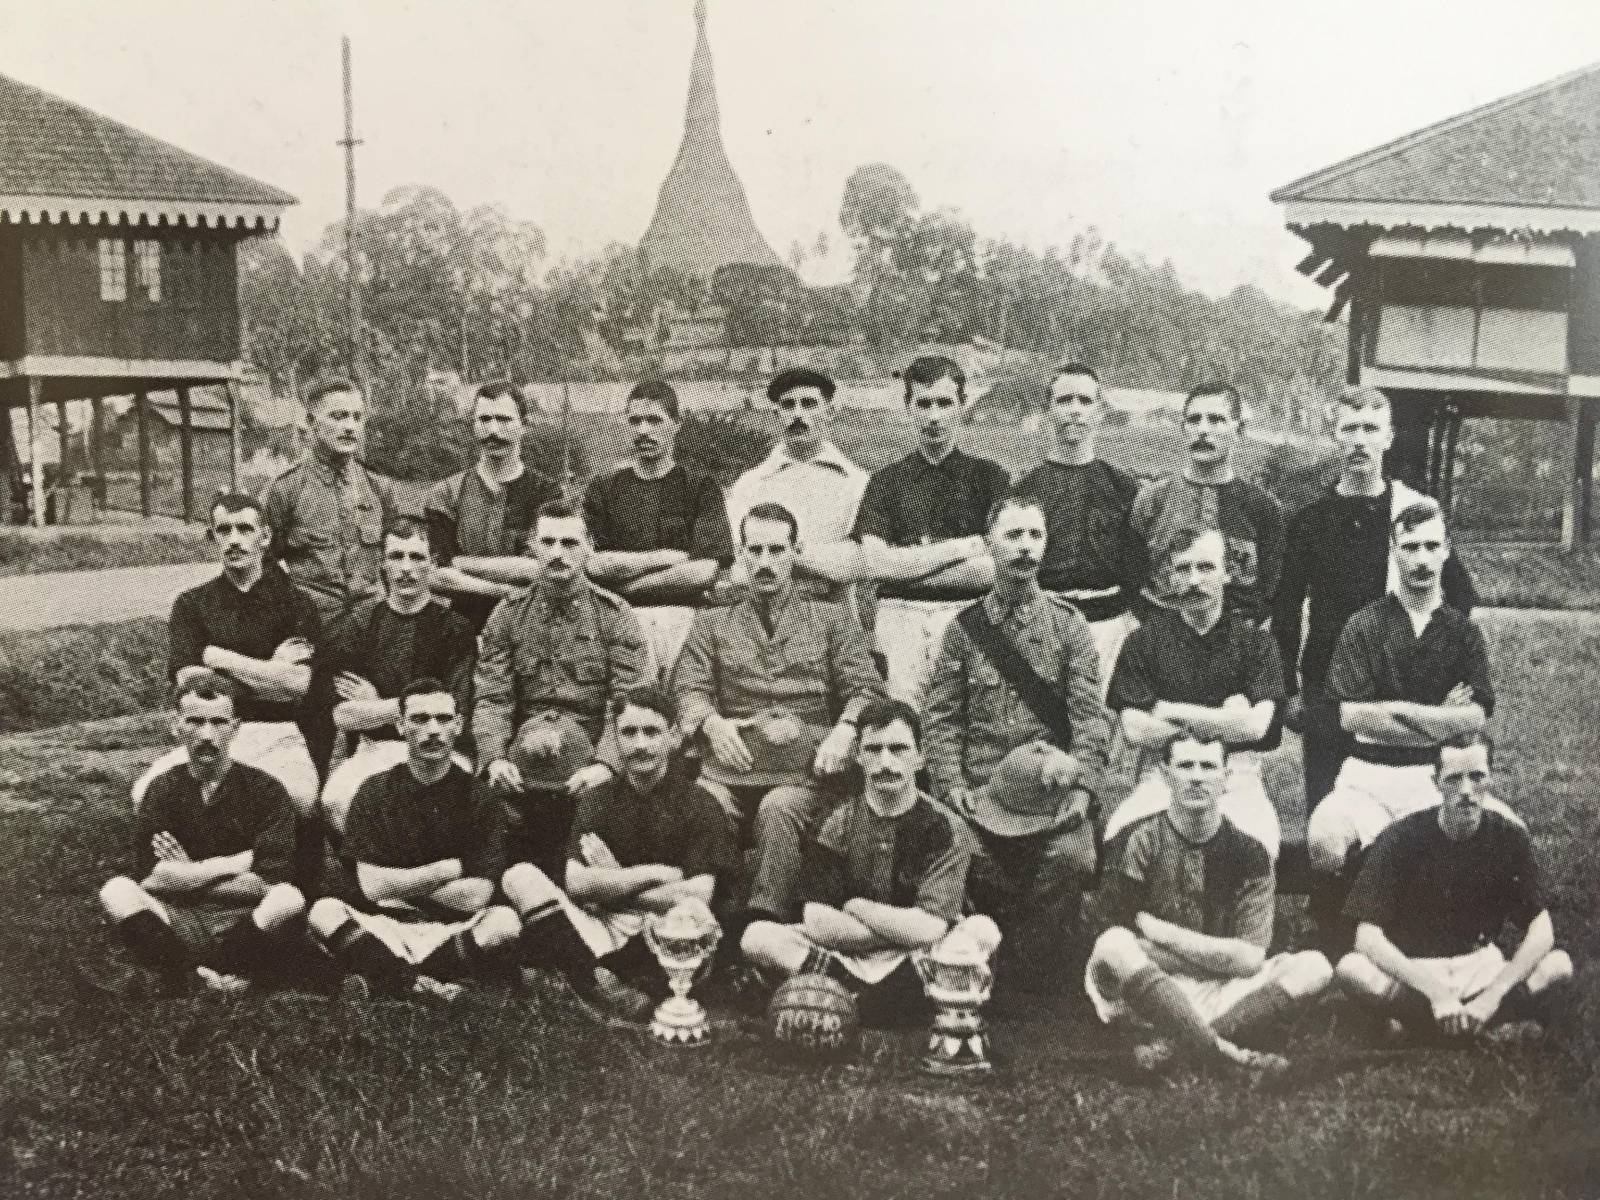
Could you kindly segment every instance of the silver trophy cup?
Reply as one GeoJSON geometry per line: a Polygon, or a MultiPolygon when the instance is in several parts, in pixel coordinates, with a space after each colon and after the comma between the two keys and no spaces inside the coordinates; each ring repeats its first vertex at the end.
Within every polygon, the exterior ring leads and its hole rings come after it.
{"type": "Polygon", "coordinates": [[[923,982],[924,991],[936,1010],[922,1065],[926,1072],[942,1075],[963,1075],[984,1073],[992,1070],[987,1029],[980,1010],[990,997],[994,976],[988,962],[992,948],[960,927],[931,948],[914,953],[913,962],[923,982]]]}
{"type": "Polygon", "coordinates": [[[714,951],[721,937],[720,925],[704,902],[686,898],[676,903],[666,912],[651,919],[643,929],[647,944],[665,973],[672,995],[657,1007],[650,1028],[651,1035],[662,1044],[678,1046],[702,1046],[709,1041],[710,1025],[703,1006],[688,996],[698,972],[714,951]]]}

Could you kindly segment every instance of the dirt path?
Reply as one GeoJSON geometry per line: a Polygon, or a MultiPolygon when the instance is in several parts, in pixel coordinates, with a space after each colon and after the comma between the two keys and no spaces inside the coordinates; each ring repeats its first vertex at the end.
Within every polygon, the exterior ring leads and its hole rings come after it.
{"type": "Polygon", "coordinates": [[[108,623],[149,616],[167,617],[176,594],[217,574],[218,567],[213,562],[54,573],[0,578],[0,630],[35,630],[70,625],[108,623]]]}

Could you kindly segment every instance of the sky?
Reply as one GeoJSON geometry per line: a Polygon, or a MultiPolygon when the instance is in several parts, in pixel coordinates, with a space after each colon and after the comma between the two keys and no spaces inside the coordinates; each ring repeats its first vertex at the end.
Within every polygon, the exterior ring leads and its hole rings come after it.
{"type": "MultiPolygon", "coordinates": [[[[1216,295],[1248,282],[1301,306],[1325,304],[1324,292],[1292,272],[1302,252],[1267,193],[1293,179],[1432,122],[1600,59],[1600,4],[1592,0],[1355,0],[1343,3],[1223,0],[708,0],[724,140],[759,225],[781,257],[825,233],[836,250],[801,269],[810,282],[835,282],[849,269],[836,216],[845,179],[860,164],[887,161],[906,175],[926,208],[958,208],[979,231],[1043,250],[1093,226],[1121,248],[1172,263],[1189,283],[1216,295]]],[[[434,184],[462,208],[491,202],[545,230],[553,261],[640,239],[679,141],[693,35],[692,0],[143,0],[134,5],[87,0],[0,0],[0,70],[294,193],[281,235],[300,254],[343,212],[339,36],[353,38],[361,204],[372,205],[400,184],[434,184]]]]}

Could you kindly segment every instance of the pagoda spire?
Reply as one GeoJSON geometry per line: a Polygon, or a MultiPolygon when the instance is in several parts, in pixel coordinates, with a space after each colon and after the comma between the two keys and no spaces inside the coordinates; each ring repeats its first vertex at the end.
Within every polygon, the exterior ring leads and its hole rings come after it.
{"type": "Polygon", "coordinates": [[[651,265],[677,267],[708,279],[718,267],[735,262],[779,267],[780,261],[755,224],[745,192],[728,159],[721,136],[713,63],[707,32],[706,0],[695,0],[696,39],[691,64],[682,141],[672,168],[662,185],[653,218],[639,246],[651,265]]]}

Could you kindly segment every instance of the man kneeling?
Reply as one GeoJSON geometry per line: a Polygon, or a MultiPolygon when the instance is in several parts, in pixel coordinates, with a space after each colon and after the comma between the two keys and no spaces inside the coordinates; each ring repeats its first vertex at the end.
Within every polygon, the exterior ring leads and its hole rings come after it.
{"type": "Polygon", "coordinates": [[[732,821],[716,798],[684,773],[676,754],[680,744],[675,703],[656,686],[639,686],[619,695],[611,706],[622,772],[581,796],[569,836],[564,891],[532,863],[517,863],[505,872],[502,887],[524,920],[521,938],[526,965],[555,968],[587,1002],[624,1021],[641,1021],[651,1012],[651,997],[636,983],[659,983],[661,972],[637,936],[650,918],[688,897],[724,909],[738,863],[732,821]]]}
{"type": "MultiPolygon", "coordinates": [[[[835,810],[806,849],[799,890],[804,915],[799,925],[757,920],[745,930],[740,948],[757,971],[782,977],[813,973],[825,974],[860,995],[870,1008],[863,1016],[899,1014],[921,1006],[922,991],[909,955],[941,940],[960,916],[971,850],[969,835],[954,817],[917,791],[915,776],[922,764],[920,717],[899,700],[875,700],[861,709],[858,758],[866,790],[835,810]]],[[[990,950],[998,939],[988,918],[975,917],[973,930],[990,950]]]]}
{"type": "Polygon", "coordinates": [[[1084,978],[1089,997],[1104,1022],[1131,1018],[1153,1028],[1156,1040],[1142,1043],[1134,1053],[1141,1067],[1155,1070],[1181,1053],[1200,1064],[1242,1068],[1254,1074],[1278,1074],[1288,1067],[1285,1058],[1240,1047],[1236,1041],[1304,1004],[1328,986],[1333,973],[1325,957],[1316,951],[1266,957],[1274,920],[1274,873],[1266,850],[1222,815],[1219,803],[1228,778],[1224,744],[1184,734],[1167,744],[1162,767],[1173,799],[1169,807],[1136,821],[1109,847],[1107,872],[1096,901],[1108,927],[1095,943],[1084,978]]]}
{"type": "Polygon", "coordinates": [[[444,683],[428,677],[407,685],[399,700],[399,719],[407,747],[407,761],[365,780],[349,809],[343,850],[356,865],[356,891],[351,903],[329,896],[315,902],[309,920],[313,935],[350,974],[346,981],[346,995],[422,993],[450,999],[460,992],[460,984],[448,980],[488,973],[507,963],[520,928],[515,911],[489,904],[504,863],[504,836],[498,801],[451,758],[461,724],[455,698],[444,683]]]}
{"type": "Polygon", "coordinates": [[[1339,982],[1353,995],[1414,1029],[1461,1037],[1485,1033],[1498,1022],[1550,1020],[1574,970],[1568,954],[1554,947],[1552,921],[1543,899],[1529,835],[1521,823],[1485,807],[1491,784],[1492,748],[1480,734],[1441,748],[1436,775],[1443,803],[1395,821],[1375,841],[1346,903],[1345,916],[1357,923],[1355,950],[1338,963],[1339,982]],[[1521,940],[1509,963],[1494,942],[1509,922],[1518,930],[1521,940]]]}
{"type": "Polygon", "coordinates": [[[228,992],[245,988],[248,975],[271,962],[286,935],[298,933],[305,903],[301,893],[287,882],[295,840],[295,811],[285,787],[265,771],[232,761],[229,749],[240,725],[235,710],[239,690],[230,678],[203,668],[186,673],[175,691],[174,733],[184,752],[182,760],[150,778],[135,817],[137,879],[117,876],[100,890],[101,907],[142,966],[153,969],[170,989],[189,979],[194,971],[208,985],[228,992]]]}

